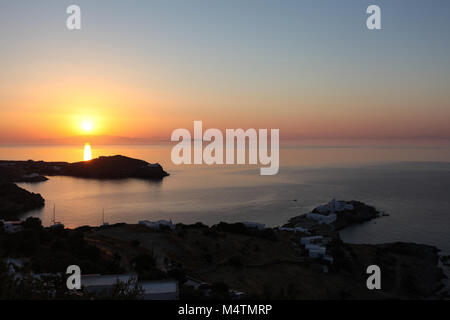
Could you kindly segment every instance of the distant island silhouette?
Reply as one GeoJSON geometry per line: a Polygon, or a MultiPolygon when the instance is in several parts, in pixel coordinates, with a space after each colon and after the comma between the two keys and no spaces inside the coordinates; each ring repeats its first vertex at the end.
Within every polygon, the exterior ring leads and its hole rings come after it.
{"type": "Polygon", "coordinates": [[[120,155],[113,156],[102,156],[91,160],[72,163],[64,162],[55,162],[35,161],[31,160],[25,161],[0,161],[0,173],[12,182],[29,182],[46,181],[45,176],[70,176],[86,178],[103,179],[115,179],[134,178],[155,180],[156,179],[161,179],[169,175],[158,163],[152,164],[145,161],[120,155]]]}

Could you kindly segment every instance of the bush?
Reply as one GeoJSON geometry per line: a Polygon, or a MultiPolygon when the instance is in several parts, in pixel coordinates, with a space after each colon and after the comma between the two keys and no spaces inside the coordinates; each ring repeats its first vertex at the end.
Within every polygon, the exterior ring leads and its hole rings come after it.
{"type": "Polygon", "coordinates": [[[156,261],[153,255],[151,254],[140,254],[134,258],[133,262],[135,266],[135,270],[139,273],[139,272],[147,270],[156,267],[156,261]]]}
{"type": "Polygon", "coordinates": [[[40,219],[35,217],[29,217],[24,221],[23,221],[21,225],[25,229],[42,230],[43,228],[42,223],[40,219]]]}
{"type": "Polygon", "coordinates": [[[152,254],[144,254],[140,253],[137,257],[133,259],[132,263],[134,264],[135,269],[138,274],[140,280],[156,280],[166,278],[166,274],[160,270],[156,268],[156,260],[152,254]]]}
{"type": "Polygon", "coordinates": [[[202,230],[202,234],[205,236],[210,237],[215,239],[219,237],[220,234],[216,231],[208,228],[209,229],[204,229],[202,230]]]}
{"type": "Polygon", "coordinates": [[[256,228],[251,228],[247,227],[242,223],[232,223],[232,224],[221,222],[220,223],[211,227],[211,230],[231,233],[244,235],[256,237],[261,238],[272,241],[276,241],[277,239],[276,233],[271,229],[266,229],[260,230],[256,228]]]}
{"type": "Polygon", "coordinates": [[[231,299],[229,292],[229,287],[223,282],[216,282],[211,285],[211,289],[210,298],[214,300],[227,300],[231,299]]]}
{"type": "Polygon", "coordinates": [[[207,263],[211,264],[212,262],[213,264],[213,259],[212,255],[208,253],[209,254],[205,254],[205,256],[204,256],[207,263]]]}
{"type": "Polygon", "coordinates": [[[132,240],[131,243],[130,243],[133,248],[136,248],[140,246],[140,241],[138,240],[132,240]]]}
{"type": "Polygon", "coordinates": [[[176,228],[185,229],[208,229],[210,228],[206,225],[200,222],[196,222],[198,223],[188,225],[186,224],[180,223],[176,224],[176,228]]]}
{"type": "Polygon", "coordinates": [[[185,270],[182,268],[177,268],[175,269],[169,270],[167,274],[169,278],[172,278],[176,280],[181,284],[185,283],[187,280],[187,278],[185,270]]]}
{"type": "Polygon", "coordinates": [[[228,264],[235,267],[240,268],[244,266],[244,264],[242,260],[239,256],[233,256],[229,258],[227,264],[228,264]]]}

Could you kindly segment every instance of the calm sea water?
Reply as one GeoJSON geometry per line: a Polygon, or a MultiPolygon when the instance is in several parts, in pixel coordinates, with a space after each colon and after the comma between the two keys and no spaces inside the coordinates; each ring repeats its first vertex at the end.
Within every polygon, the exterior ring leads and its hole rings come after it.
{"type": "MultiPolygon", "coordinates": [[[[450,148],[348,147],[284,147],[280,153],[281,168],[277,176],[260,176],[257,166],[210,167],[206,166],[174,166],[170,160],[170,146],[152,146],[120,146],[92,147],[93,156],[121,154],[154,162],[159,162],[171,175],[160,182],[151,182],[134,179],[115,181],[103,181],[65,177],[50,177],[49,181],[38,183],[21,183],[20,186],[30,191],[41,193],[46,200],[46,206],[42,209],[24,215],[40,217],[45,225],[50,225],[55,204],[57,220],[69,227],[100,224],[104,208],[106,221],[110,223],[122,222],[135,223],[139,220],[171,219],[175,222],[192,223],[199,221],[209,224],[225,221],[257,221],[272,226],[284,224],[289,218],[307,212],[316,206],[333,198],[359,200],[373,205],[391,215],[343,231],[342,236],[347,242],[376,243],[392,241],[411,241],[435,245],[442,249],[443,253],[450,254],[450,148]]],[[[76,147],[17,146],[13,147],[0,147],[0,159],[63,161],[79,161],[83,159],[83,146],[76,147]]]]}

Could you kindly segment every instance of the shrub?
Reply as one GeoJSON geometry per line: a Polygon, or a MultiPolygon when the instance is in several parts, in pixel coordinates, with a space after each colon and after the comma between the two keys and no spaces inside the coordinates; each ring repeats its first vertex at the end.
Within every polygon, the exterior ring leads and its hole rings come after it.
{"type": "Polygon", "coordinates": [[[134,248],[136,248],[140,246],[140,241],[138,240],[132,240],[131,242],[131,246],[134,248]]]}

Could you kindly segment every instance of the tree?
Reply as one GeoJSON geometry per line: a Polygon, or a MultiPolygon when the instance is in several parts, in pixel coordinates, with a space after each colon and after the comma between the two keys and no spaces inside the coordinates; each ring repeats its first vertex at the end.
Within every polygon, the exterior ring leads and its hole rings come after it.
{"type": "Polygon", "coordinates": [[[40,219],[35,217],[29,217],[24,221],[21,223],[22,227],[26,229],[41,230],[43,229],[42,223],[40,219]]]}

